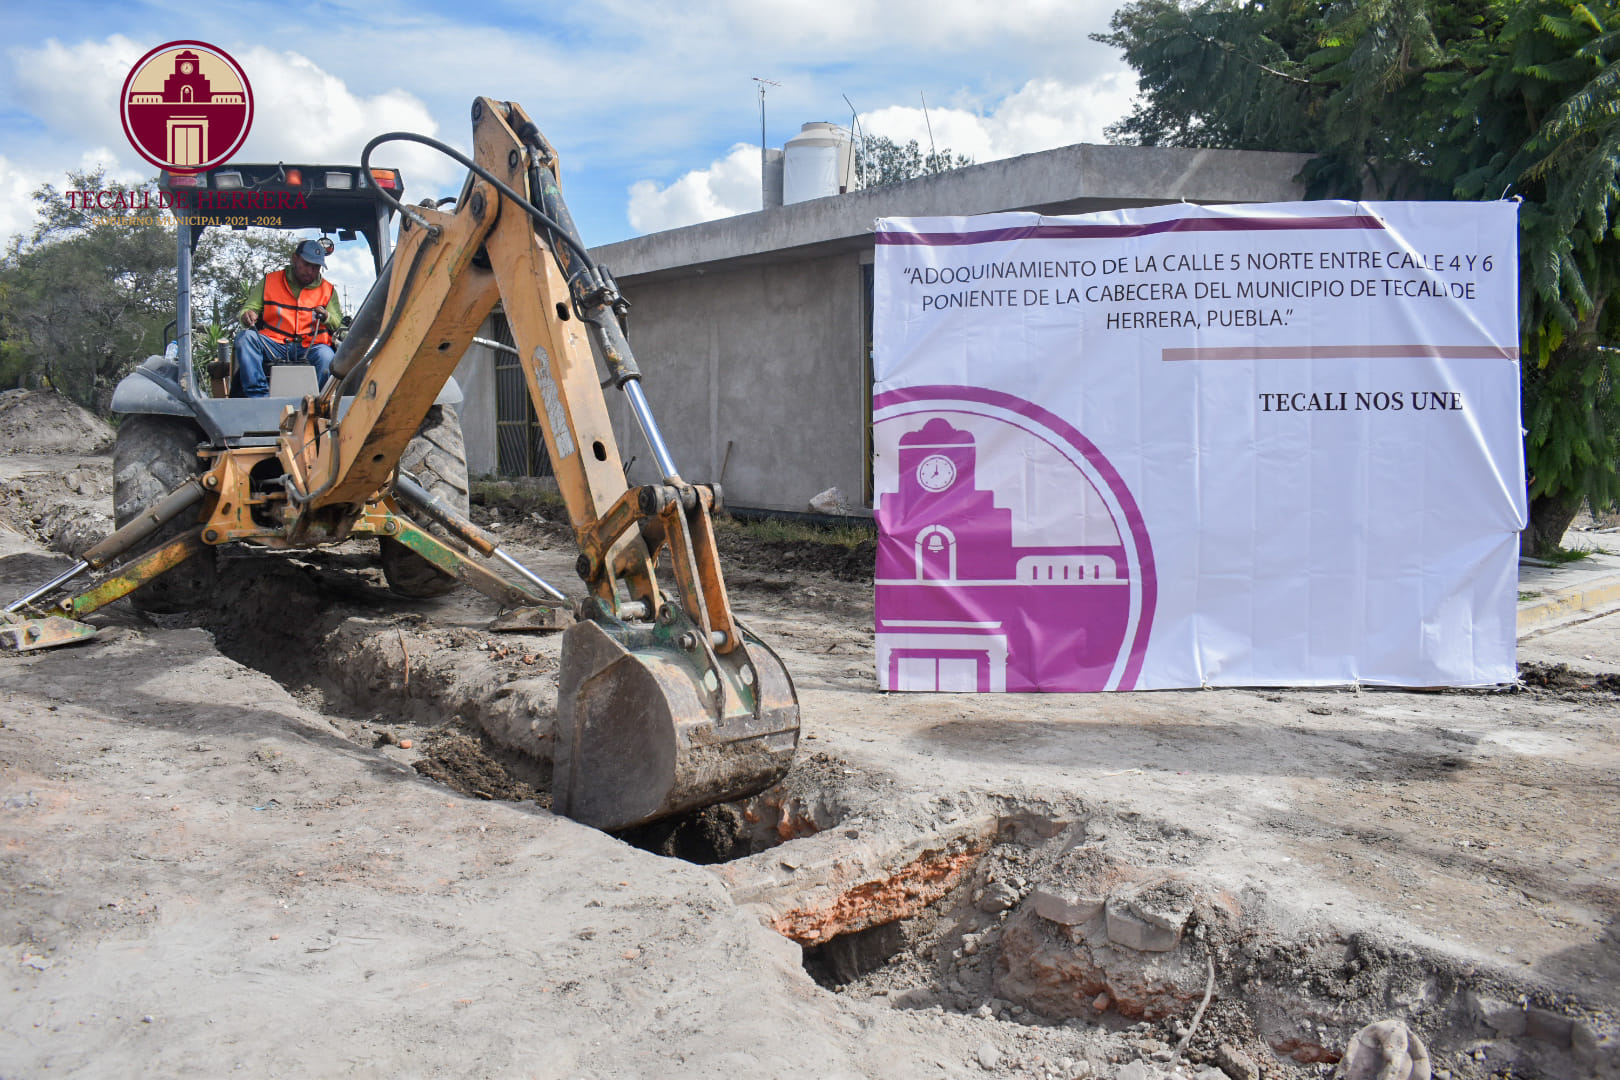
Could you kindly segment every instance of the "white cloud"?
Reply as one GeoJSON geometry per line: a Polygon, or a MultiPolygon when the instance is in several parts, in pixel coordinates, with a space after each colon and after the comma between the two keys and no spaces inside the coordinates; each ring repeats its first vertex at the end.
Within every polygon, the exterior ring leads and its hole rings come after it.
{"type": "MultiPolygon", "coordinates": [[[[983,160],[1100,136],[1101,126],[1124,114],[1125,82],[1103,77],[1124,70],[1117,51],[1088,39],[1104,27],[1118,0],[892,0],[877,6],[866,0],[706,0],[673,6],[648,0],[605,0],[592,11],[527,6],[501,0],[488,12],[450,12],[407,2],[383,9],[346,5],[345,49],[327,51],[291,22],[264,21],[259,3],[208,13],[192,32],[233,52],[253,81],[258,117],[239,159],[352,161],[366,140],[384,129],[436,134],[465,150],[470,138],[467,108],[475,93],[488,92],[525,104],[561,154],[568,179],[605,192],[633,191],[629,200],[591,196],[574,209],[593,241],[643,231],[755,209],[755,176],[743,177],[727,146],[757,138],[759,118],[751,75],[770,77],[770,138],[777,146],[805,120],[849,121],[844,94],[871,120],[892,112],[896,137],[926,139],[916,99],[927,93],[937,142],[983,160]],[[872,109],[905,102],[913,108],[872,109]]],[[[125,142],[116,103],[128,67],[157,40],[149,23],[127,16],[105,20],[96,40],[24,38],[5,54],[0,94],[28,123],[0,121],[4,152],[15,163],[63,166],[89,144],[122,148],[117,164],[144,165],[125,142]]],[[[378,151],[379,162],[404,169],[411,199],[455,193],[462,168],[423,147],[397,142],[378,151]]]]}
{"type": "MultiPolygon", "coordinates": [[[[12,63],[11,79],[18,99],[15,105],[39,118],[50,130],[77,143],[89,141],[125,146],[118,98],[129,69],[147,51],[124,36],[115,34],[103,41],[82,41],[69,47],[52,38],[36,49],[16,48],[9,52],[12,63]]],[[[137,160],[132,150],[127,157],[137,160]]]]}
{"type": "Polygon", "coordinates": [[[631,186],[628,214],[632,227],[639,232],[653,232],[736,215],[761,209],[760,148],[738,142],[726,156],[704,169],[690,171],[664,188],[649,180],[641,180],[631,186]]]}
{"type": "Polygon", "coordinates": [[[69,169],[87,172],[103,169],[109,182],[137,185],[149,178],[144,171],[119,165],[116,154],[104,147],[84,152],[77,163],[60,170],[27,166],[0,155],[0,241],[15,235],[28,233],[34,228],[36,217],[33,193],[44,185],[51,184],[60,191],[66,188],[69,169]]]}
{"type": "MultiPolygon", "coordinates": [[[[235,159],[327,163],[356,163],[365,142],[380,132],[397,129],[433,136],[440,127],[425,103],[401,89],[387,89],[371,95],[355,94],[344,80],[298,52],[225,44],[246,70],[253,84],[255,113],[250,135],[235,159]]],[[[119,97],[128,70],[146,51],[121,34],[99,41],[88,40],[66,45],[52,38],[39,47],[9,50],[18,106],[43,122],[50,137],[75,145],[89,141],[124,148],[109,164],[132,163],[144,166],[127,144],[120,120],[119,97]]],[[[449,182],[459,183],[463,169],[434,150],[401,142],[379,149],[376,161],[403,169],[411,194],[430,194],[449,182]]]]}
{"type": "Polygon", "coordinates": [[[925,151],[930,145],[930,123],[935,147],[967,155],[979,163],[1084,142],[1104,142],[1103,128],[1127,114],[1135,94],[1134,78],[1126,72],[1106,74],[1086,84],[1068,84],[1052,79],[1034,79],[1001,101],[992,112],[983,115],[959,108],[929,108],[926,118],[921,107],[891,106],[860,115],[863,133],[885,136],[902,144],[914,138],[925,151]]]}
{"type": "Polygon", "coordinates": [[[29,232],[33,227],[35,219],[34,206],[31,195],[42,183],[51,182],[53,177],[39,171],[26,169],[0,155],[0,236],[8,237],[29,232]]]}
{"type": "MultiPolygon", "coordinates": [[[[921,107],[891,106],[860,115],[863,133],[882,135],[902,144],[914,138],[925,151],[930,146],[929,125],[935,146],[985,162],[1082,142],[1102,142],[1104,127],[1126,114],[1136,90],[1128,73],[1108,73],[1087,84],[1067,84],[1053,79],[1033,79],[984,115],[960,108],[929,108],[926,118],[921,107]]],[[[638,233],[654,232],[754,211],[760,207],[759,152],[757,147],[738,142],[725,157],[702,169],[690,171],[665,187],[650,180],[638,181],[630,187],[629,220],[638,233]]]]}
{"type": "Polygon", "coordinates": [[[726,0],[720,7],[724,24],[732,34],[743,34],[757,41],[790,46],[801,55],[819,48],[830,58],[844,58],[863,51],[891,51],[897,46],[912,50],[977,52],[1016,42],[1026,51],[1032,43],[1043,48],[1088,44],[1088,33],[1105,25],[1118,0],[1000,0],[995,4],[976,0],[890,0],[880,5],[864,0],[779,0],[765,5],[753,0],[726,0]]]}
{"type": "MultiPolygon", "coordinates": [[[[118,98],[128,70],[147,51],[119,34],[106,39],[65,45],[53,38],[37,48],[10,50],[19,105],[45,124],[48,137],[74,148],[92,140],[99,145],[72,158],[73,150],[58,157],[57,168],[0,156],[0,238],[27,232],[35,223],[31,193],[46,182],[63,189],[69,169],[106,168],[109,180],[128,183],[148,181],[154,171],[129,148],[119,119],[118,98]]],[[[383,130],[402,130],[433,135],[439,128],[426,104],[399,89],[368,95],[354,94],[345,81],[296,51],[278,52],[259,46],[239,50],[227,44],[254,82],[255,115],[252,130],[236,159],[328,163],[356,163],[366,141],[383,130]]],[[[426,147],[402,143],[380,148],[375,162],[403,169],[412,197],[430,194],[449,182],[459,185],[462,167],[426,147]]],[[[359,305],[375,276],[367,244],[341,244],[329,261],[328,276],[346,296],[349,309],[359,305]]],[[[44,153],[34,153],[28,161],[47,159],[44,153]]]]}
{"type": "Polygon", "coordinates": [[[1135,75],[1121,70],[1104,75],[1082,85],[1065,84],[1049,79],[1034,79],[1000,105],[992,117],[992,137],[997,156],[1012,156],[1080,142],[1105,142],[1104,128],[1127,115],[1137,95],[1135,75]]]}
{"type": "MultiPolygon", "coordinates": [[[[366,97],[353,92],[343,79],[327,71],[302,54],[255,47],[237,56],[253,81],[255,114],[250,135],[235,159],[243,161],[300,161],[325,164],[357,163],[365,143],[383,131],[399,130],[434,136],[439,126],[427,106],[414,96],[396,88],[366,97]]],[[[416,144],[396,143],[377,149],[372,162],[401,168],[411,194],[430,194],[452,179],[458,186],[464,169],[440,153],[416,144]]]]}

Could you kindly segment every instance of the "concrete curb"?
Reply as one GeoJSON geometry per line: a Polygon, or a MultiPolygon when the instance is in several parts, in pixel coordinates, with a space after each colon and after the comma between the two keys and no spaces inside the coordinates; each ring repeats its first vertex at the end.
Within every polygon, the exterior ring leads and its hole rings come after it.
{"type": "Polygon", "coordinates": [[[1582,614],[1620,604],[1620,574],[1590,578],[1563,588],[1548,590],[1534,599],[1521,602],[1518,608],[1516,624],[1518,637],[1565,622],[1572,621],[1582,614]]]}

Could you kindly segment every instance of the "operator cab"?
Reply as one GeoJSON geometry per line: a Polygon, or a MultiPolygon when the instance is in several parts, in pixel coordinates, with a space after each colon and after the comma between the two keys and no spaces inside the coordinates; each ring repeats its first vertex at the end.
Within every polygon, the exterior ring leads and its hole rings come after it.
{"type": "MultiPolygon", "coordinates": [[[[192,356],[192,262],[203,233],[208,227],[278,229],[292,233],[318,231],[322,242],[366,240],[379,279],[392,253],[392,208],[375,193],[380,187],[401,198],[405,185],[399,170],[345,165],[297,164],[231,164],[193,174],[161,173],[158,185],[168,196],[177,227],[177,357],[192,356]]],[[[289,364],[278,379],[273,368],[271,396],[259,398],[229,397],[231,360],[228,340],[203,379],[183,360],[152,355],[116,387],[110,407],[118,414],[163,414],[192,417],[215,447],[274,444],[283,409],[309,393],[313,368],[289,364]]],[[[462,394],[452,378],[438,397],[440,403],[459,404],[462,394]]],[[[339,404],[339,414],[346,410],[348,398],[339,404]]]]}
{"type": "MultiPolygon", "coordinates": [[[[186,218],[191,230],[191,248],[194,255],[205,229],[212,225],[242,231],[250,227],[295,231],[317,230],[326,255],[334,253],[333,234],[342,242],[365,238],[372,256],[374,275],[379,274],[389,255],[391,208],[373,194],[372,187],[386,188],[398,197],[403,195],[404,183],[397,169],[371,169],[368,175],[357,166],[265,164],[236,164],[196,174],[163,173],[159,185],[170,195],[176,216],[186,218]]],[[[271,382],[270,395],[300,397],[317,392],[314,370],[305,364],[282,364],[265,371],[271,382]]],[[[230,349],[223,344],[219,355],[208,364],[210,397],[243,397],[230,349]]]]}

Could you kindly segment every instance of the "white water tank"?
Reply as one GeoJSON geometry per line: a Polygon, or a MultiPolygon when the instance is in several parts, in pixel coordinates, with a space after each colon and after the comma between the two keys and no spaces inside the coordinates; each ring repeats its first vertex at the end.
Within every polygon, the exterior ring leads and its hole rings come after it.
{"type": "Polygon", "coordinates": [[[850,132],[834,124],[825,122],[803,123],[800,133],[785,144],[783,155],[783,205],[844,193],[853,186],[853,144],[850,132]]]}

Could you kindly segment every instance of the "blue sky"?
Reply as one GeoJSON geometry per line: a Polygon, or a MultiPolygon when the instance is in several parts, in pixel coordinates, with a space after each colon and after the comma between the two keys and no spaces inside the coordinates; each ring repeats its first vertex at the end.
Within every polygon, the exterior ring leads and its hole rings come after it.
{"type": "MultiPolygon", "coordinates": [[[[759,75],[777,82],[766,98],[768,143],[779,147],[807,121],[849,122],[852,102],[866,131],[928,143],[923,98],[936,142],[981,161],[1102,138],[1102,128],[1127,111],[1135,82],[1114,51],[1088,39],[1104,28],[1117,0],[727,0],[685,5],[636,0],[604,0],[592,5],[537,5],[494,0],[475,5],[432,0],[208,5],[150,2],[25,4],[10,0],[0,82],[0,238],[29,228],[30,192],[46,181],[61,186],[69,169],[103,165],[121,179],[138,180],[151,173],[122,136],[118,94],[130,66],[151,48],[177,38],[207,41],[234,55],[252,81],[256,108],[253,130],[238,160],[351,161],[370,137],[386,130],[414,130],[468,149],[470,101],[481,94],[522,103],[561,154],[563,190],[586,242],[593,245],[758,208],[759,75]]],[[[460,168],[422,148],[406,147],[391,156],[405,172],[412,200],[460,188],[460,168]]],[[[333,278],[362,276],[360,254],[344,252],[333,267],[333,278]]]]}

